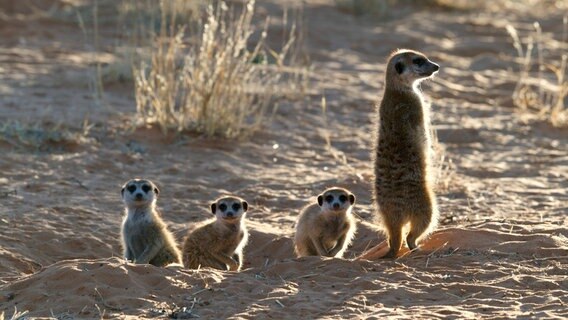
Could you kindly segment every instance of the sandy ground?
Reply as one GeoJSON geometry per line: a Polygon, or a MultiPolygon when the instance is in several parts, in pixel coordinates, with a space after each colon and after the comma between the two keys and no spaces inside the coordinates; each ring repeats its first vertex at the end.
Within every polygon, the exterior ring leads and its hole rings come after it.
{"type": "MultiPolygon", "coordinates": [[[[105,83],[105,104],[97,105],[88,84],[95,59],[112,63],[122,33],[113,24],[101,22],[102,50],[96,58],[76,22],[73,9],[88,15],[90,7],[62,6],[63,1],[44,1],[43,5],[57,9],[52,15],[20,16],[31,12],[9,1],[0,1],[4,15],[0,21],[0,120],[14,120],[50,131],[59,123],[69,132],[79,132],[88,118],[90,133],[79,141],[29,147],[5,137],[0,142],[0,309],[9,319],[16,309],[34,317],[79,318],[144,318],[165,317],[310,319],[442,317],[463,318],[568,318],[568,158],[566,129],[555,129],[532,113],[512,109],[511,94],[518,76],[514,49],[504,26],[509,22],[522,31],[529,31],[534,20],[540,21],[546,36],[562,34],[562,17],[558,11],[538,11],[533,18],[516,11],[445,11],[421,8],[393,9],[391,19],[360,18],[337,10],[329,0],[305,0],[306,46],[314,71],[309,95],[297,101],[282,103],[272,123],[248,141],[240,142],[201,138],[191,135],[163,136],[155,129],[125,130],[136,108],[131,87],[118,81],[105,83]],[[381,96],[386,55],[400,46],[422,50],[442,66],[438,78],[422,86],[432,102],[432,120],[450,169],[441,176],[438,193],[441,215],[439,230],[423,243],[423,250],[394,260],[375,261],[319,258],[294,259],[291,242],[297,212],[311,196],[334,184],[350,188],[358,197],[359,232],[346,258],[355,257],[381,241],[372,223],[370,149],[372,142],[374,104],[381,96]],[[223,193],[236,193],[252,204],[247,218],[251,236],[246,249],[244,271],[237,273],[206,269],[197,271],[128,264],[122,260],[118,237],[122,211],[120,185],[135,176],[151,178],[161,186],[160,209],[179,240],[193,223],[209,218],[208,202],[223,193]],[[326,96],[328,122],[324,124],[320,104],[321,94],[326,96]],[[325,134],[331,137],[331,149],[325,145],[325,134]]],[[[282,3],[274,0],[257,3],[261,14],[281,15],[282,3]]]]}

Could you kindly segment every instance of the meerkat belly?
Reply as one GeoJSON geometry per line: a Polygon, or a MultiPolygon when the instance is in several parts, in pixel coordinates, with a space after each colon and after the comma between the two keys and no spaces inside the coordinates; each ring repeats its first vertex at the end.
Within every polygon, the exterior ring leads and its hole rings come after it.
{"type": "Polygon", "coordinates": [[[239,232],[231,230],[229,231],[220,232],[213,238],[216,239],[208,245],[203,248],[206,250],[210,250],[212,251],[229,255],[233,254],[237,247],[240,241],[239,236],[239,232]]]}
{"type": "Polygon", "coordinates": [[[335,247],[340,236],[346,233],[347,225],[343,219],[332,219],[326,223],[326,227],[322,233],[322,243],[327,250],[331,249],[335,247]]]}
{"type": "Polygon", "coordinates": [[[226,245],[222,249],[223,253],[230,255],[232,255],[235,251],[240,243],[242,239],[242,234],[238,232],[234,232],[225,238],[226,240],[226,245]]]}
{"type": "Polygon", "coordinates": [[[383,141],[379,140],[375,164],[375,196],[379,202],[386,197],[396,196],[396,198],[403,200],[409,197],[415,197],[417,192],[422,192],[427,180],[427,157],[425,147],[409,139],[401,139],[401,141],[383,141]]]}
{"type": "Polygon", "coordinates": [[[127,241],[131,249],[135,256],[139,256],[141,254],[151,245],[150,241],[154,240],[156,236],[157,231],[151,225],[139,224],[135,224],[131,225],[127,225],[126,228],[129,229],[127,241]]]}

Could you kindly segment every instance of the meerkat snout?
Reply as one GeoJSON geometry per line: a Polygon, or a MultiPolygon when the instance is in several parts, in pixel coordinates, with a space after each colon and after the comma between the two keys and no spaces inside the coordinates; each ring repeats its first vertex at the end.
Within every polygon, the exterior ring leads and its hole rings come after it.
{"type": "Polygon", "coordinates": [[[413,59],[413,61],[414,66],[415,65],[420,76],[429,77],[435,74],[439,71],[439,65],[425,58],[417,58],[413,59]]]}
{"type": "Polygon", "coordinates": [[[355,199],[354,195],[350,194],[348,195],[344,194],[340,194],[336,195],[332,193],[329,193],[324,196],[323,194],[318,196],[318,204],[322,209],[322,213],[330,209],[334,211],[344,210],[351,206],[355,203],[355,199]]]}
{"type": "Polygon", "coordinates": [[[409,61],[406,61],[405,57],[400,57],[396,62],[394,67],[398,74],[402,74],[406,72],[412,73],[421,77],[429,77],[439,71],[439,65],[431,61],[424,57],[416,57],[409,61]]]}
{"type": "Polygon", "coordinates": [[[236,221],[242,217],[246,213],[248,209],[248,203],[244,200],[242,201],[229,198],[224,199],[220,199],[219,203],[215,202],[211,204],[211,212],[218,217],[217,218],[229,221],[236,221]]]}
{"type": "Polygon", "coordinates": [[[144,206],[151,203],[156,201],[159,191],[157,187],[153,185],[147,180],[136,179],[132,179],[126,183],[123,187],[121,191],[122,199],[126,206],[129,207],[144,206]]]}
{"type": "Polygon", "coordinates": [[[439,65],[433,62],[420,52],[409,50],[399,50],[390,58],[387,68],[387,78],[386,85],[391,89],[402,91],[415,90],[416,86],[423,80],[433,77],[440,69],[439,65]]]}

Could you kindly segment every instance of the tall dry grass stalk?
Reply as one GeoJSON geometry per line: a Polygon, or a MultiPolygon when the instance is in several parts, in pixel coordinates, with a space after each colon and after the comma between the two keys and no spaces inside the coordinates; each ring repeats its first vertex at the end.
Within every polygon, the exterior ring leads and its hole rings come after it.
{"type": "Polygon", "coordinates": [[[322,118],[322,123],[320,131],[322,136],[325,141],[327,151],[328,151],[337,162],[343,165],[348,165],[347,157],[344,152],[339,150],[332,145],[330,130],[328,127],[327,106],[327,102],[325,96],[322,96],[321,100],[322,118]]]}
{"type": "Polygon", "coordinates": [[[455,187],[456,167],[451,158],[447,157],[445,146],[439,142],[437,131],[434,127],[431,127],[430,132],[431,133],[433,169],[434,173],[434,184],[436,192],[445,193],[450,192],[453,187],[455,187]]]}
{"type": "Polygon", "coordinates": [[[531,109],[536,110],[554,126],[559,127],[568,127],[568,106],[564,105],[568,94],[568,80],[566,79],[568,54],[565,53],[568,48],[568,15],[563,18],[563,31],[561,41],[553,46],[548,47],[542,35],[542,30],[538,22],[533,23],[535,30],[528,38],[524,47],[516,29],[511,25],[507,25],[507,30],[513,40],[513,44],[521,61],[522,68],[520,76],[512,96],[514,104],[523,109],[531,109]],[[553,57],[560,55],[560,61],[554,61],[553,57]]]}
{"type": "Polygon", "coordinates": [[[268,19],[253,47],[249,47],[256,30],[252,21],[254,13],[255,0],[249,0],[245,4],[241,13],[236,15],[223,1],[216,6],[209,5],[206,10],[206,18],[195,37],[186,34],[187,29],[176,21],[176,5],[168,7],[161,5],[162,20],[169,23],[162,23],[151,50],[151,59],[149,65],[144,62],[134,67],[135,89],[138,116],[143,123],[158,124],[164,132],[172,129],[178,131],[187,130],[200,132],[208,136],[219,136],[231,138],[246,136],[261,127],[267,118],[267,109],[270,102],[278,95],[282,79],[298,80],[293,77],[288,77],[289,71],[285,65],[289,54],[295,43],[295,26],[291,28],[287,41],[279,52],[270,49],[266,43],[268,19]],[[267,62],[269,56],[274,61],[273,65],[267,62]]]}
{"type": "Polygon", "coordinates": [[[17,311],[17,307],[14,307],[14,312],[10,318],[5,318],[5,316],[4,312],[0,313],[0,320],[10,319],[11,320],[22,320],[27,319],[29,318],[28,313],[30,312],[26,310],[22,312],[17,311]]]}
{"type": "Polygon", "coordinates": [[[160,1],[152,0],[122,0],[117,5],[117,10],[119,14],[119,23],[126,31],[131,46],[146,46],[151,45],[151,41],[160,30],[160,26],[164,23],[171,23],[171,19],[175,19],[179,25],[189,25],[193,26],[199,19],[203,9],[207,2],[211,2],[211,0],[164,0],[160,1]]]}
{"type": "Polygon", "coordinates": [[[99,28],[99,5],[98,0],[93,1],[92,14],[92,39],[90,39],[88,28],[80,12],[77,9],[76,13],[79,26],[83,34],[85,43],[89,43],[92,41],[93,45],[92,52],[92,58],[94,62],[94,67],[90,68],[88,85],[96,106],[100,106],[103,105],[105,95],[103,82],[101,64],[99,60],[100,45],[99,28]]]}

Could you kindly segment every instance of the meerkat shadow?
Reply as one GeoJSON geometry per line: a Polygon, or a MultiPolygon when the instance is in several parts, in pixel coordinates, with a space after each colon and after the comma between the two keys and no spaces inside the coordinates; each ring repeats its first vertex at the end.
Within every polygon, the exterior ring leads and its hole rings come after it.
{"type": "MultiPolygon", "coordinates": [[[[458,228],[450,228],[435,231],[426,238],[420,242],[418,248],[414,250],[410,250],[405,246],[401,247],[395,259],[404,257],[410,255],[427,255],[445,248],[463,248],[472,247],[472,244],[479,242],[484,242],[482,233],[458,228]]],[[[385,240],[377,245],[367,250],[354,259],[357,260],[375,260],[385,258],[389,251],[388,242],[385,240]]],[[[488,242],[492,240],[487,237],[488,242]]]]}
{"type": "Polygon", "coordinates": [[[355,258],[354,260],[375,260],[384,257],[387,253],[389,249],[388,245],[386,240],[377,245],[365,251],[355,258]]]}

